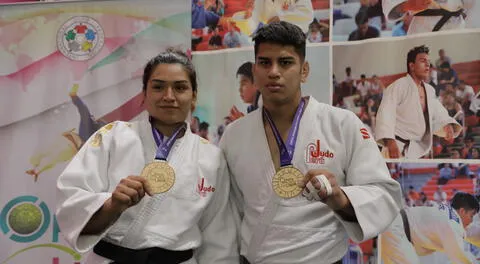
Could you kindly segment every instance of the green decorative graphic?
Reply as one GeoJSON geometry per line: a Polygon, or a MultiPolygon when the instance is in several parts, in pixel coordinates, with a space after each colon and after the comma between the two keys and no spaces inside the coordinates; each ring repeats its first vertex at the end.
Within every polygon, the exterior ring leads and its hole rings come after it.
{"type": "Polygon", "coordinates": [[[71,255],[74,260],[77,261],[81,260],[81,255],[77,252],[70,248],[59,244],[40,244],[32,246],[31,246],[18,251],[13,254],[3,261],[2,264],[5,264],[16,256],[32,249],[39,248],[54,248],[64,252],[71,255]]]}
{"type": "Polygon", "coordinates": [[[69,30],[65,36],[65,37],[67,41],[71,41],[75,39],[76,34],[73,30],[69,30]]]}
{"type": "Polygon", "coordinates": [[[13,208],[8,217],[8,222],[10,226],[16,233],[24,235],[32,233],[40,227],[42,220],[43,215],[41,211],[38,207],[33,204],[29,203],[23,203],[13,208]]]}

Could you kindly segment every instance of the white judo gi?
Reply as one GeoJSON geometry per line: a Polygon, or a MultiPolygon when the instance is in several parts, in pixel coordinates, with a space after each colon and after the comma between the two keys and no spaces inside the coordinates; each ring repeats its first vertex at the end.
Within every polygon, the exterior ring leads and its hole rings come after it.
{"type": "Polygon", "coordinates": [[[257,26],[260,22],[267,23],[269,19],[278,16],[281,21],[285,21],[296,25],[300,27],[304,33],[309,30],[309,25],[313,20],[313,8],[311,0],[278,0],[274,1],[270,0],[254,0],[254,8],[252,12],[252,20],[254,25],[257,26]],[[287,8],[283,8],[283,5],[289,6],[287,8]]]}
{"type": "MultiPolygon", "coordinates": [[[[137,122],[116,122],[101,129],[86,142],[58,179],[58,200],[56,216],[62,233],[71,246],[80,253],[88,252],[102,239],[114,244],[129,248],[138,249],[153,247],[159,247],[177,251],[195,249],[194,257],[185,263],[223,264],[238,263],[237,242],[235,223],[229,200],[230,181],[226,164],[220,149],[195,135],[187,128],[184,136],[176,140],[167,159],[169,164],[174,168],[176,177],[174,186],[165,194],[158,194],[151,197],[147,195],[136,205],[126,210],[115,223],[99,235],[80,235],[81,231],[93,215],[111,195],[121,179],[131,175],[139,175],[146,164],[150,163],[155,157],[157,147],[154,139],[149,121],[145,119],[137,122]]],[[[86,263],[109,263],[110,261],[91,252],[86,263]]]]}
{"type": "Polygon", "coordinates": [[[399,214],[388,230],[380,235],[380,257],[384,264],[420,264],[419,256],[425,256],[437,252],[442,252],[446,254],[451,262],[456,264],[467,263],[477,263],[473,254],[465,250],[465,238],[466,234],[463,225],[462,220],[456,211],[446,204],[439,204],[432,207],[427,206],[411,207],[405,208],[406,215],[408,220],[412,243],[409,242],[406,235],[401,215],[399,214]]]}
{"type": "Polygon", "coordinates": [[[224,151],[232,178],[232,193],[242,216],[241,227],[241,255],[246,256],[251,263],[260,264],[285,264],[298,263],[307,264],[332,263],[341,259],[347,251],[348,237],[356,241],[363,241],[376,236],[388,227],[398,213],[401,205],[401,191],[398,182],[392,179],[375,142],[370,135],[364,132],[362,123],[352,112],[317,102],[314,98],[310,97],[300,123],[292,164],[304,173],[312,169],[325,169],[336,175],[336,180],[350,200],[357,216],[358,222],[347,222],[336,214],[324,203],[317,201],[309,201],[301,195],[290,199],[282,199],[273,192],[272,181],[275,171],[265,133],[261,108],[230,124],[223,135],[220,145],[224,151]]]}
{"type": "MultiPolygon", "coordinates": [[[[415,34],[427,32],[432,32],[435,26],[442,18],[441,16],[414,16],[411,21],[407,34],[415,34]]],[[[429,9],[443,9],[452,12],[464,9],[465,14],[472,8],[476,0],[434,0],[435,3],[430,4],[429,9]]],[[[400,5],[407,2],[407,0],[382,0],[382,4],[384,15],[390,20],[397,21],[403,17],[404,13],[400,8],[400,5]]],[[[465,28],[465,20],[463,15],[450,17],[448,21],[439,29],[442,30],[460,29],[465,28]]],[[[419,13],[417,11],[413,14],[419,13]]]]}
{"type": "MultiPolygon", "coordinates": [[[[414,159],[422,157],[429,152],[432,146],[433,135],[445,138],[446,134],[443,127],[448,124],[452,124],[454,129],[454,138],[460,134],[462,127],[455,119],[449,116],[447,111],[437,98],[433,87],[423,81],[427,100],[428,116],[430,125],[428,130],[425,121],[424,115],[420,101],[420,95],[416,84],[411,76],[408,74],[404,77],[400,78],[388,86],[384,91],[383,96],[376,117],[375,136],[377,143],[383,146],[383,139],[395,139],[395,135],[406,140],[410,140],[409,146],[405,153],[405,157],[409,159],[414,159]]],[[[404,145],[405,144],[397,140],[397,144],[401,153],[404,145]]],[[[386,147],[382,151],[385,157],[388,158],[388,151],[386,147]]]]}

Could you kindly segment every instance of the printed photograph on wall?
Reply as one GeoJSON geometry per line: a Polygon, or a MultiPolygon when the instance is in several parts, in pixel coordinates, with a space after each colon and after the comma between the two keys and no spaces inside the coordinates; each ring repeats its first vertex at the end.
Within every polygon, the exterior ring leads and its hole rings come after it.
{"type": "Polygon", "coordinates": [[[266,24],[276,21],[286,21],[298,25],[308,36],[308,43],[328,42],[330,37],[329,29],[330,25],[330,1],[326,0],[192,0],[192,51],[203,51],[245,47],[252,46],[252,36],[258,28],[266,24]]]}
{"type": "Polygon", "coordinates": [[[469,0],[461,1],[453,0],[449,1],[437,0],[422,1],[406,0],[333,0],[333,19],[332,39],[335,41],[356,41],[381,37],[394,37],[444,31],[455,31],[480,27],[480,8],[479,3],[475,0],[469,0]]]}
{"type": "Polygon", "coordinates": [[[479,206],[479,165],[474,163],[433,163],[388,163],[391,175],[401,184],[404,195],[404,202],[402,210],[389,228],[378,237],[378,263],[386,264],[395,263],[437,263],[441,264],[468,263],[477,263],[480,259],[480,219],[478,214],[479,206]]]}
{"type": "Polygon", "coordinates": [[[476,47],[480,40],[480,32],[440,34],[433,36],[391,40],[381,40],[351,45],[334,45],[333,50],[333,81],[334,90],[333,105],[355,112],[366,125],[374,136],[384,157],[388,159],[479,159],[480,135],[480,127],[479,123],[480,53],[476,47]],[[466,45],[459,46],[458,42],[466,45]]]}

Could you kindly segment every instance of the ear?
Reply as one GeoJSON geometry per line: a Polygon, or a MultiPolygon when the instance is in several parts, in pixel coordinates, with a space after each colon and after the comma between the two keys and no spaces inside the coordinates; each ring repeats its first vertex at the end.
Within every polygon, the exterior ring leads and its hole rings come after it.
{"type": "Polygon", "coordinates": [[[301,75],[301,82],[304,83],[306,82],[309,75],[310,68],[309,65],[308,61],[305,61],[302,66],[301,75]]]}

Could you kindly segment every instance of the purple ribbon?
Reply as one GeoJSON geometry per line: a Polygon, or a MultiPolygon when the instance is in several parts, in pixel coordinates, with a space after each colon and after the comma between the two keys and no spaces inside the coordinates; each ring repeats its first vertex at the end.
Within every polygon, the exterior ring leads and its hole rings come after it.
{"type": "Polygon", "coordinates": [[[160,160],[166,160],[171,149],[179,134],[182,130],[186,128],[185,124],[184,124],[175,130],[172,136],[165,142],[163,142],[164,136],[164,135],[155,128],[154,127],[152,122],[152,131],[156,144],[158,148],[156,154],[155,159],[160,160]]]}
{"type": "Polygon", "coordinates": [[[263,112],[265,117],[269,124],[272,130],[278,145],[280,153],[280,157],[281,167],[285,166],[290,165],[292,160],[299,127],[301,118],[305,104],[305,100],[302,98],[301,102],[297,108],[291,128],[290,128],[287,140],[287,144],[284,143],[279,132],[272,119],[268,111],[263,107],[263,112]]]}

